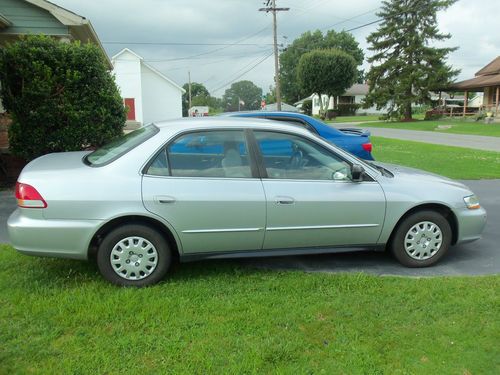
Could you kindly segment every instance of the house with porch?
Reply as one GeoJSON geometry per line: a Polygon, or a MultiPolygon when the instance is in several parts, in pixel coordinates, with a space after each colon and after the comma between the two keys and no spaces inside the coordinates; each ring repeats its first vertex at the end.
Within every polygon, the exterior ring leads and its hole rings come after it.
{"type": "Polygon", "coordinates": [[[119,88],[125,105],[128,109],[126,126],[125,130],[132,130],[150,122],[164,120],[173,119],[182,117],[182,95],[186,92],[183,88],[150,65],[146,63],[142,57],[128,48],[125,48],[112,57],[113,69],[116,83],[119,88]]]}
{"type": "Polygon", "coordinates": [[[363,101],[369,91],[369,86],[365,83],[362,84],[356,83],[346,90],[342,95],[335,98],[324,94],[322,95],[314,94],[294,104],[300,109],[304,100],[312,100],[312,115],[319,115],[321,106],[320,100],[323,100],[323,109],[334,109],[336,101],[338,106],[343,106],[356,105],[360,107],[355,111],[356,113],[381,114],[387,112],[383,109],[379,110],[374,106],[369,108],[362,108],[363,101]]]}
{"type": "Polygon", "coordinates": [[[500,65],[500,55],[476,73],[474,78],[469,79],[452,84],[447,91],[464,91],[464,97],[463,114],[464,116],[468,114],[471,103],[467,98],[470,92],[483,92],[483,102],[479,110],[489,113],[498,118],[500,118],[500,65]]]}

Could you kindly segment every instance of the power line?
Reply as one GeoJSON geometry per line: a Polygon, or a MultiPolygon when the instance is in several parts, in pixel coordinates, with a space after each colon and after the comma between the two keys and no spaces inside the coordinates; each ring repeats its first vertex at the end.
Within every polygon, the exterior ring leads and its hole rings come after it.
{"type": "Polygon", "coordinates": [[[322,29],[324,30],[330,29],[332,28],[346,22],[351,21],[356,18],[369,14],[378,9],[380,9],[380,7],[376,7],[366,12],[353,16],[349,18],[343,19],[343,21],[338,22],[332,25],[325,28],[322,29]]]}
{"type": "Polygon", "coordinates": [[[239,68],[234,71],[230,73],[225,74],[225,76],[221,79],[220,79],[213,84],[212,83],[212,87],[217,87],[223,83],[228,80],[232,80],[232,78],[237,76],[238,75],[247,68],[257,62],[269,53],[272,53],[272,50],[267,52],[264,56],[260,56],[255,59],[253,59],[239,68]]]}
{"type": "Polygon", "coordinates": [[[234,82],[255,68],[266,60],[274,54],[272,53],[270,53],[261,60],[254,65],[250,68],[232,80],[228,82],[214,90],[211,91],[214,93],[220,90],[221,89],[226,87],[234,82]]]}
{"type": "Polygon", "coordinates": [[[246,46],[252,46],[273,45],[270,43],[265,44],[261,43],[205,43],[183,42],[141,42],[109,41],[104,41],[103,44],[111,44],[124,45],[128,44],[137,45],[150,45],[183,46],[231,46],[235,45],[246,46]]]}

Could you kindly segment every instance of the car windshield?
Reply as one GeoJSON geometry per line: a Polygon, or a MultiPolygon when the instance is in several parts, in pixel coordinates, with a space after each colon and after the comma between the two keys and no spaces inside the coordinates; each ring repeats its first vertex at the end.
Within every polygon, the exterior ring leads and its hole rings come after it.
{"type": "Polygon", "coordinates": [[[86,164],[95,167],[103,166],[117,159],[132,149],[136,147],[151,137],[160,130],[152,124],[141,128],[140,128],[130,133],[124,135],[87,155],[84,160],[86,164]]]}

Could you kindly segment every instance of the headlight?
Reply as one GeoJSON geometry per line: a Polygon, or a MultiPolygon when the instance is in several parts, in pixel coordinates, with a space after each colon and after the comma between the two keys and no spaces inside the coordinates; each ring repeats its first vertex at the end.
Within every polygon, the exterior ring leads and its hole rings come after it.
{"type": "Polygon", "coordinates": [[[464,197],[464,202],[468,209],[476,209],[480,208],[479,200],[478,199],[476,195],[472,195],[470,196],[464,197]]]}

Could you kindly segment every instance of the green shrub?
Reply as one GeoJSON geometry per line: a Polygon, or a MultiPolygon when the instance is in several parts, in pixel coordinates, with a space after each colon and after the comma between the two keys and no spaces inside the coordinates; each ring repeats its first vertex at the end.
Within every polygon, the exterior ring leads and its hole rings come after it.
{"type": "Polygon", "coordinates": [[[310,116],[312,115],[312,101],[311,99],[307,99],[303,101],[302,108],[303,113],[310,116]]]}
{"type": "Polygon", "coordinates": [[[337,110],[329,109],[326,112],[326,119],[329,120],[333,120],[337,117],[338,113],[338,111],[337,110]]]}
{"type": "Polygon", "coordinates": [[[355,115],[357,110],[360,108],[360,104],[352,103],[341,104],[343,103],[337,105],[337,110],[338,116],[353,116],[355,115]]]}
{"type": "Polygon", "coordinates": [[[0,53],[0,71],[1,93],[4,106],[14,120],[9,131],[10,149],[12,153],[29,160],[50,152],[81,150],[88,147],[97,147],[122,134],[126,112],[119,93],[101,50],[93,44],[63,43],[45,36],[28,36],[2,49],[0,53]]]}

